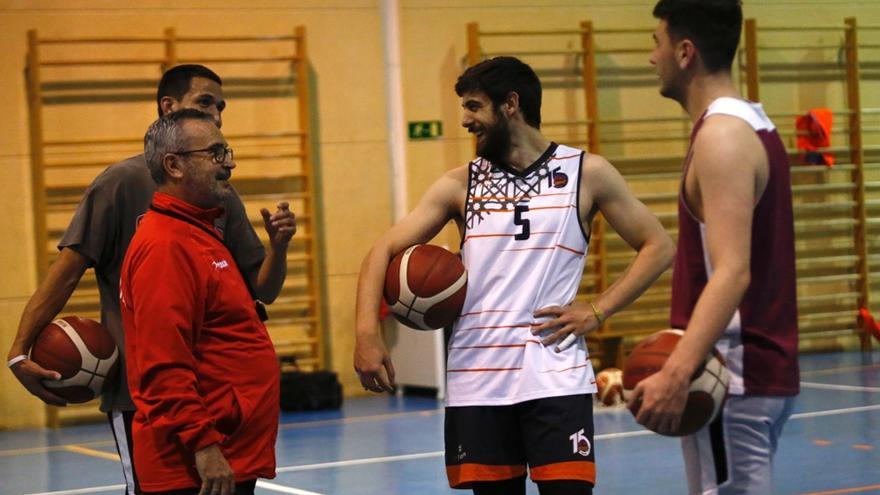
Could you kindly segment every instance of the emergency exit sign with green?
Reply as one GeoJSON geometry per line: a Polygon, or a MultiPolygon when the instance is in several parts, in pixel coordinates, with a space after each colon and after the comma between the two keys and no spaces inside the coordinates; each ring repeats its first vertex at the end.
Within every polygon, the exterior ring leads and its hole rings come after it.
{"type": "Polygon", "coordinates": [[[442,121],[416,121],[408,123],[409,137],[412,140],[421,140],[438,138],[442,136],[442,121]]]}

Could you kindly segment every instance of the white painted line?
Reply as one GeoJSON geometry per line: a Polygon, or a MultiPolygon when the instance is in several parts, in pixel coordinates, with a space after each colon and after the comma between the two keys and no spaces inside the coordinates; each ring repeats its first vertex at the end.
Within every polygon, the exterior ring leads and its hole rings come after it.
{"type": "Polygon", "coordinates": [[[656,433],[646,429],[644,430],[640,430],[623,432],[603,434],[595,435],[595,440],[601,440],[623,438],[634,437],[638,436],[651,435],[656,433]]]}
{"type": "MultiPolygon", "coordinates": [[[[381,463],[390,462],[395,462],[440,457],[444,457],[444,450],[413,454],[409,454],[394,456],[387,456],[357,459],[302,465],[282,467],[276,469],[276,473],[284,473],[315,470],[381,463]]],[[[597,435],[594,439],[610,439],[631,437],[649,435],[655,434],[648,430],[640,430],[638,431],[632,431],[597,435]]]]}
{"type": "Polygon", "coordinates": [[[394,456],[388,456],[358,459],[312,464],[283,467],[275,469],[277,473],[282,473],[332,468],[388,462],[393,462],[420,459],[438,457],[444,456],[444,451],[437,451],[414,454],[410,454],[394,456]]]}
{"type": "MultiPolygon", "coordinates": [[[[28,495],[73,495],[108,492],[117,492],[126,488],[124,484],[109,485],[86,488],[27,494],[28,495]]],[[[267,490],[296,495],[323,495],[319,493],[285,486],[261,480],[257,480],[257,486],[267,490]]]]}
{"type": "Polygon", "coordinates": [[[867,370],[880,369],[880,364],[873,364],[869,365],[859,365],[825,369],[800,371],[800,376],[811,376],[828,375],[851,371],[863,371],[867,370]]]}
{"type": "Polygon", "coordinates": [[[880,405],[872,405],[870,406],[866,406],[856,407],[814,412],[793,414],[790,419],[797,419],[817,417],[862,412],[880,410],[880,405]]]}
{"type": "Polygon", "coordinates": [[[256,486],[267,490],[296,495],[323,495],[319,493],[290,487],[261,480],[257,480],[256,486]]]}
{"type": "Polygon", "coordinates": [[[871,392],[880,392],[880,387],[851,386],[847,385],[828,384],[809,382],[801,382],[800,385],[804,388],[848,391],[871,392]]]}
{"type": "Polygon", "coordinates": [[[26,494],[29,495],[72,495],[94,493],[107,492],[125,490],[126,486],[125,484],[119,484],[115,485],[109,485],[77,489],[65,490],[49,492],[36,493],[26,494]]]}

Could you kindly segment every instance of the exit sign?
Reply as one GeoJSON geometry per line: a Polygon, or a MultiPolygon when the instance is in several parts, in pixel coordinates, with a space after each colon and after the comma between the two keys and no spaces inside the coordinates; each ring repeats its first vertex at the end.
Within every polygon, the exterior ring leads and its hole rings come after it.
{"type": "Polygon", "coordinates": [[[442,121],[416,121],[416,122],[408,122],[409,138],[415,140],[434,139],[442,136],[442,121]]]}

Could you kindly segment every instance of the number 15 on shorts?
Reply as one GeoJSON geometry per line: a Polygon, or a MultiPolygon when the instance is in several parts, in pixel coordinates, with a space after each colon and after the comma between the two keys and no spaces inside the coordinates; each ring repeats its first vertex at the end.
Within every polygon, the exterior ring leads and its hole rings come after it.
{"type": "Polygon", "coordinates": [[[588,439],[585,435],[584,429],[580,429],[579,431],[569,436],[569,438],[572,442],[573,453],[581,455],[585,457],[590,455],[591,449],[591,445],[588,439]]]}

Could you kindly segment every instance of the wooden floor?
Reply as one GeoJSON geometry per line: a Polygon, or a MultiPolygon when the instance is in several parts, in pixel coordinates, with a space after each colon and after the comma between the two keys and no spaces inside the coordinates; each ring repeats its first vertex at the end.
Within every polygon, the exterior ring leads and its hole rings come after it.
{"type": "MultiPolygon", "coordinates": [[[[301,414],[284,414],[277,447],[279,469],[277,479],[259,482],[256,493],[384,495],[389,494],[428,495],[466,493],[447,488],[442,457],[443,404],[428,398],[379,396],[347,401],[342,411],[301,414]]],[[[850,353],[807,355],[802,357],[802,390],[794,415],[785,428],[776,462],[775,494],[880,494],[880,351],[869,355],[850,353]]],[[[109,429],[102,424],[48,430],[0,432],[0,494],[49,494],[122,493],[122,479],[109,429]]],[[[683,466],[677,441],[647,432],[636,425],[627,411],[619,408],[597,408],[595,445],[598,468],[597,494],[685,494],[683,466]]],[[[529,494],[538,493],[533,484],[529,483],[529,494]]]]}

